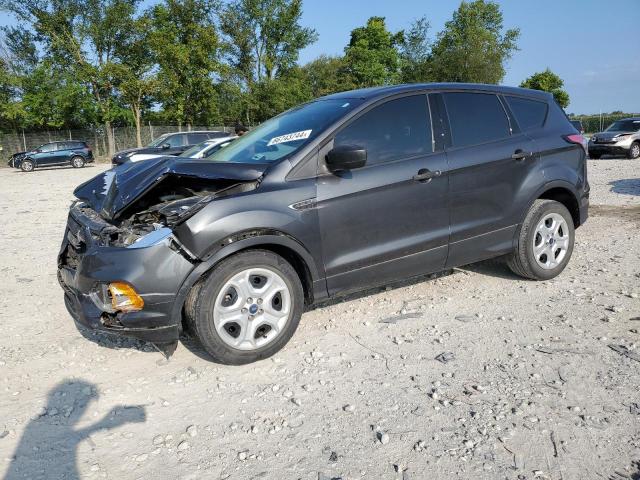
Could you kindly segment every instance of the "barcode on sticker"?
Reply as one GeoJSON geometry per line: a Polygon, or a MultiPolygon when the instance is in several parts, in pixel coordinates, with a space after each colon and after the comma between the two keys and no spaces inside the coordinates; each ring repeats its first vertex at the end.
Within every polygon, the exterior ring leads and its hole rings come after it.
{"type": "Polygon", "coordinates": [[[269,146],[288,142],[300,140],[309,138],[310,134],[311,134],[312,130],[305,130],[303,131],[295,132],[287,134],[272,138],[268,143],[267,146],[269,146]]]}

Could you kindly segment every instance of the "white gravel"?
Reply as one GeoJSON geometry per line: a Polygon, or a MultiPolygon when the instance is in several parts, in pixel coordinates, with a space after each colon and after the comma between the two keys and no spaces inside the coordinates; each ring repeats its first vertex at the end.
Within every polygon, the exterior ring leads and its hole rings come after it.
{"type": "Polygon", "coordinates": [[[574,256],[564,275],[547,282],[528,282],[515,277],[498,261],[483,262],[434,279],[422,279],[352,297],[306,313],[294,338],[276,357],[245,367],[228,367],[211,363],[192,341],[183,341],[168,362],[149,345],[78,331],[66,311],[56,277],[56,259],[74,186],[106,168],[100,165],[79,170],[63,168],[24,173],[0,168],[0,271],[4,288],[0,304],[0,477],[31,478],[330,479],[502,479],[620,479],[640,476],[640,409],[640,239],[640,161],[604,160],[589,162],[593,210],[588,223],[578,230],[574,256]],[[434,358],[447,351],[454,355],[444,363],[434,358]]]}

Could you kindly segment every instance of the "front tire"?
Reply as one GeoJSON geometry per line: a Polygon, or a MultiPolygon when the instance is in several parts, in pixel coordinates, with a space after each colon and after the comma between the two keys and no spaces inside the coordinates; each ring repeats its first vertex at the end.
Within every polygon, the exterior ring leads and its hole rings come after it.
{"type": "Polygon", "coordinates": [[[185,304],[187,323],[206,351],[218,362],[231,365],[242,365],[269,357],[284,347],[296,330],[303,312],[304,298],[302,284],[294,268],[282,257],[266,250],[248,250],[232,256],[222,261],[203,279],[194,287],[185,304]]]}
{"type": "Polygon", "coordinates": [[[567,208],[558,201],[538,199],[532,205],[521,227],[516,249],[508,259],[507,263],[513,272],[523,277],[536,280],[548,280],[557,276],[562,272],[570,260],[574,245],[575,231],[572,217],[567,208]]]}
{"type": "Polygon", "coordinates": [[[640,142],[634,142],[631,146],[627,154],[627,158],[630,159],[636,159],[640,157],[640,142]]]}
{"type": "Polygon", "coordinates": [[[32,160],[23,160],[20,165],[20,169],[24,172],[31,172],[33,171],[35,166],[32,160]]]}
{"type": "Polygon", "coordinates": [[[71,159],[71,165],[75,168],[80,168],[84,167],[85,163],[84,158],[83,158],[80,156],[76,156],[71,159]]]}

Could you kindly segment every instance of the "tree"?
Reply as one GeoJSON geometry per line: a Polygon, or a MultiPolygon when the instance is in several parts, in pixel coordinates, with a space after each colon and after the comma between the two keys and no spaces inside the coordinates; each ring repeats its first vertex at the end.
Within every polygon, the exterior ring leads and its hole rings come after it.
{"type": "Polygon", "coordinates": [[[0,57],[0,131],[7,130],[18,127],[23,121],[25,114],[22,104],[19,98],[18,79],[16,75],[11,71],[9,63],[5,58],[0,57]]]}
{"type": "Polygon", "coordinates": [[[24,125],[43,129],[67,127],[84,127],[95,119],[96,114],[93,99],[86,86],[76,80],[75,76],[66,71],[57,68],[50,60],[46,59],[38,64],[33,70],[21,78],[21,101],[24,112],[24,125]]]}
{"type": "Polygon", "coordinates": [[[566,108],[569,104],[569,96],[567,92],[562,89],[564,83],[562,79],[548,68],[544,71],[535,73],[523,81],[520,85],[520,87],[545,91],[553,94],[554,97],[557,102],[562,108],[566,108]]]}
{"type": "Polygon", "coordinates": [[[384,17],[370,17],[365,26],[352,30],[349,44],[345,49],[345,64],[349,73],[358,87],[370,87],[395,83],[399,78],[399,58],[398,47],[403,41],[403,33],[392,34],[387,28],[384,17]]]}
{"type": "Polygon", "coordinates": [[[355,87],[353,80],[349,75],[346,69],[345,61],[343,57],[321,55],[316,59],[303,66],[302,69],[306,76],[306,82],[310,88],[312,97],[315,98],[341,91],[349,90],[355,87]]]}
{"type": "Polygon", "coordinates": [[[112,127],[112,122],[120,117],[122,112],[114,93],[114,74],[118,71],[114,67],[114,57],[116,48],[127,41],[139,0],[22,0],[18,2],[10,0],[0,0],[0,9],[11,12],[22,22],[32,26],[48,57],[52,63],[69,72],[79,81],[85,82],[94,100],[98,117],[104,125],[108,142],[108,155],[113,155],[115,148],[112,127]]]}
{"type": "Polygon", "coordinates": [[[228,57],[232,65],[244,80],[248,84],[266,79],[273,79],[280,73],[284,73],[296,65],[300,50],[316,41],[317,37],[315,30],[301,26],[300,21],[302,14],[302,0],[234,0],[223,8],[220,15],[221,27],[228,40],[228,57]]]}
{"type": "Polygon", "coordinates": [[[438,34],[437,39],[432,49],[431,62],[433,77],[435,81],[494,83],[499,83],[505,75],[505,63],[517,48],[516,42],[519,36],[519,29],[509,29],[503,34],[503,17],[498,5],[490,1],[476,0],[469,2],[462,2],[450,21],[446,22],[444,30],[438,34]]]}
{"type": "Polygon", "coordinates": [[[265,79],[256,85],[250,98],[253,100],[255,104],[260,105],[260,110],[256,112],[256,116],[255,120],[258,124],[288,109],[312,99],[312,93],[304,73],[299,67],[295,67],[273,79],[265,79]]]}
{"type": "Polygon", "coordinates": [[[413,22],[409,30],[404,33],[402,42],[400,46],[401,80],[404,83],[410,83],[427,82],[431,81],[430,54],[430,44],[428,36],[430,25],[425,16],[421,17],[413,22]]]}
{"type": "Polygon", "coordinates": [[[150,20],[149,45],[154,59],[158,66],[158,97],[162,102],[166,114],[177,121],[179,126],[186,124],[188,128],[197,122],[209,124],[219,120],[217,97],[213,82],[213,76],[221,71],[220,54],[220,41],[217,30],[213,22],[214,3],[210,0],[166,0],[163,4],[152,7],[147,13],[150,20]]]}
{"type": "MultiPolygon", "coordinates": [[[[301,50],[314,42],[318,38],[315,30],[301,26],[302,0],[234,0],[220,10],[220,24],[226,40],[225,51],[230,70],[228,80],[240,83],[245,100],[241,103],[247,107],[241,116],[250,123],[257,119],[265,119],[267,111],[273,111],[273,103],[265,96],[265,92],[275,89],[282,94],[286,89],[286,84],[276,80],[293,79],[299,84],[297,61],[301,50]]],[[[297,92],[289,92],[295,97],[297,92]]]]}
{"type": "Polygon", "coordinates": [[[119,62],[115,68],[119,81],[117,86],[124,104],[128,106],[132,114],[136,130],[136,141],[138,147],[142,147],[141,131],[143,110],[148,109],[152,102],[152,96],[157,90],[158,82],[153,72],[155,65],[148,43],[148,33],[150,29],[150,22],[148,17],[143,17],[133,22],[129,40],[116,50],[116,56],[119,62]]]}

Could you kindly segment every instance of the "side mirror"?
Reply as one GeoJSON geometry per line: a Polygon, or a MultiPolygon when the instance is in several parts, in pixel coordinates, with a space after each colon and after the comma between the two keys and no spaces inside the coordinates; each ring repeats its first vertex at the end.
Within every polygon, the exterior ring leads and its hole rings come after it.
{"type": "Polygon", "coordinates": [[[366,163],[367,157],[367,151],[362,147],[355,145],[343,145],[333,148],[326,156],[326,164],[329,171],[334,172],[354,169],[363,167],[366,163]]]}
{"type": "Polygon", "coordinates": [[[164,149],[168,149],[170,148],[170,144],[169,143],[165,143],[161,145],[161,147],[164,151],[164,149]]]}

